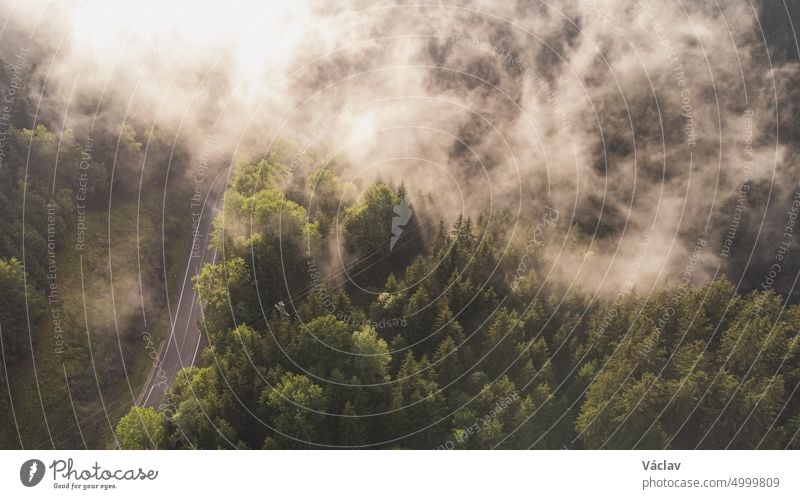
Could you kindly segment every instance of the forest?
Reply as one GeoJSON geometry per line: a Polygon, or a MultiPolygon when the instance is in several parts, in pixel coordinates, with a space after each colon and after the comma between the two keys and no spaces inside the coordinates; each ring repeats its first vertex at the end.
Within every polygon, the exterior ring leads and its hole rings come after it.
{"type": "Polygon", "coordinates": [[[798,2],[561,2],[475,2],[475,8],[394,2],[363,11],[360,2],[283,2],[284,14],[235,8],[222,17],[216,4],[148,13],[135,4],[105,10],[79,2],[24,2],[10,7],[0,38],[0,449],[800,449],[800,177],[800,48],[793,28],[800,17],[798,2]],[[197,348],[176,343],[177,326],[198,334],[197,348]],[[169,373],[161,368],[171,341],[180,349],[169,373]],[[204,219],[196,209],[214,196],[204,219]],[[192,320],[176,326],[185,309],[192,320]]]}
{"type": "MultiPolygon", "coordinates": [[[[327,167],[305,178],[293,178],[285,157],[274,155],[260,161],[240,161],[227,193],[214,244],[225,259],[204,269],[195,281],[204,313],[202,329],[209,339],[201,365],[182,370],[164,409],[134,408],[117,424],[117,438],[123,448],[337,448],[488,449],[774,448],[797,447],[800,424],[800,401],[795,392],[800,382],[800,306],[788,306],[775,291],[740,294],[725,277],[704,285],[691,285],[694,262],[691,258],[679,284],[651,289],[645,294],[632,285],[622,287],[615,299],[598,299],[545,281],[547,262],[538,255],[552,241],[545,229],[556,225],[556,213],[545,214],[527,246],[509,250],[496,243],[505,239],[502,227],[458,215],[452,226],[416,210],[392,249],[394,206],[418,204],[404,188],[377,181],[341,214],[342,256],[349,277],[321,271],[333,257],[326,241],[335,232],[337,201],[348,187],[327,167]]],[[[701,252],[707,242],[699,240],[694,250],[701,252]]]]}
{"type": "MultiPolygon", "coordinates": [[[[172,154],[177,163],[186,163],[186,151],[164,142],[164,132],[128,123],[117,129],[87,125],[64,132],[53,132],[59,125],[49,116],[34,120],[35,106],[21,90],[15,97],[4,122],[0,122],[0,214],[0,333],[2,352],[0,379],[1,448],[104,447],[113,439],[113,423],[129,409],[130,396],[146,374],[148,357],[141,347],[147,328],[143,310],[149,308],[152,327],[163,328],[167,322],[166,295],[175,287],[177,273],[187,246],[191,244],[191,226],[182,222],[189,214],[190,183],[180,180],[185,173],[161,169],[165,157],[172,154]],[[164,200],[154,187],[170,183],[174,196],[164,200]],[[164,219],[165,211],[175,216],[164,219]]],[[[17,81],[0,78],[0,95],[10,96],[8,83],[17,81]]]]}

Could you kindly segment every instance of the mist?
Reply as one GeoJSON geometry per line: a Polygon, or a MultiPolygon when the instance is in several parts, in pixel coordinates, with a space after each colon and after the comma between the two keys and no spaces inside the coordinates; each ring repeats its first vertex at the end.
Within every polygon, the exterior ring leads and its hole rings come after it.
{"type": "MultiPolygon", "coordinates": [[[[614,1],[519,2],[502,6],[490,1],[424,5],[399,2],[276,2],[267,8],[246,2],[141,2],[119,5],[106,2],[37,2],[3,2],[0,57],[7,65],[26,52],[27,98],[36,104],[30,127],[42,122],[57,134],[116,133],[129,123],[144,131],[145,146],[156,129],[195,164],[204,153],[215,166],[241,157],[264,157],[285,140],[312,154],[297,176],[334,163],[347,166],[338,175],[357,190],[378,179],[405,185],[431,225],[462,215],[484,219],[487,227],[510,220],[505,242],[509,248],[524,249],[544,213],[556,213],[543,267],[549,279],[611,296],[629,283],[644,289],[662,282],[674,283],[692,262],[691,281],[697,284],[725,274],[744,289],[760,287],[787,230],[794,193],[798,192],[797,135],[792,126],[799,100],[797,56],[776,50],[772,43],[787,31],[769,16],[798,17],[798,9],[781,3],[614,1]]],[[[792,295],[793,272],[787,267],[773,287],[792,295]]],[[[162,187],[168,193],[189,169],[177,166],[162,187]]],[[[170,168],[173,155],[149,161],[147,168],[170,168]]],[[[140,172],[146,161],[121,162],[118,168],[140,172]]],[[[787,251],[794,254],[799,248],[792,234],[787,251]]]]}

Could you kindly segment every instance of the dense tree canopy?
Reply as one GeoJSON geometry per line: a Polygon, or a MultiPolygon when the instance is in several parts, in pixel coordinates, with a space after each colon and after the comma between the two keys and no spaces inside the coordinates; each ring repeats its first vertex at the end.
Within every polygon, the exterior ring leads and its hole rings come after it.
{"type": "MultiPolygon", "coordinates": [[[[171,395],[178,407],[168,422],[167,447],[240,448],[377,447],[394,448],[775,448],[797,443],[799,400],[791,394],[800,382],[800,344],[795,340],[800,329],[800,307],[784,305],[776,293],[756,292],[743,297],[724,278],[700,287],[665,287],[645,298],[630,287],[612,301],[592,300],[548,282],[515,286],[514,258],[503,257],[499,236],[461,216],[449,230],[441,223],[407,264],[388,260],[393,208],[408,193],[379,182],[343,210],[343,245],[356,255],[372,258],[368,271],[384,280],[379,292],[362,292],[349,280],[323,278],[323,268],[334,254],[322,241],[334,238],[337,203],[324,197],[342,193],[336,187],[317,191],[317,213],[307,218],[301,195],[287,188],[286,170],[274,159],[240,165],[228,195],[233,211],[217,224],[217,244],[225,247],[225,260],[205,268],[195,282],[204,308],[203,326],[211,342],[204,354],[205,367],[184,369],[171,395]],[[243,231],[242,223],[249,218],[254,224],[243,231]]],[[[532,256],[525,280],[538,281],[539,251],[532,256]]],[[[328,173],[323,180],[332,186],[341,184],[328,173]]]]}
{"type": "Polygon", "coordinates": [[[159,448],[164,446],[166,434],[165,417],[151,408],[145,408],[135,407],[117,423],[115,434],[121,448],[126,449],[137,450],[159,448]]]}
{"type": "Polygon", "coordinates": [[[0,330],[2,334],[3,360],[7,362],[13,361],[30,351],[30,342],[28,313],[30,313],[30,319],[34,325],[43,312],[44,300],[39,292],[31,288],[26,289],[24,271],[20,262],[13,258],[8,261],[0,260],[0,324],[0,330]]]}

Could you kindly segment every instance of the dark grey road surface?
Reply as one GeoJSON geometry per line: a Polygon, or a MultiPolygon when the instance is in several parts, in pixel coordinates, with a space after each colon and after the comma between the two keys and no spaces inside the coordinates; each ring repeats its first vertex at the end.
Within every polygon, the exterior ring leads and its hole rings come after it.
{"type": "Polygon", "coordinates": [[[180,368],[193,366],[202,348],[203,336],[197,322],[203,312],[197,302],[192,278],[200,272],[205,263],[216,263],[217,251],[208,249],[213,221],[224,193],[225,180],[228,173],[227,163],[212,181],[201,205],[196,231],[174,300],[170,304],[172,308],[170,328],[168,334],[159,347],[157,360],[153,363],[146,382],[143,386],[137,401],[138,406],[171,408],[171,401],[165,399],[166,394],[180,368]]]}

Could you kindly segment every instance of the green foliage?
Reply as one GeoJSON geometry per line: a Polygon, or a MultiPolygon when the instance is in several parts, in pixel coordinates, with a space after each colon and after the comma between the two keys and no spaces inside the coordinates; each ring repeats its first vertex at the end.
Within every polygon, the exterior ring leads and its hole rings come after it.
{"type": "Polygon", "coordinates": [[[163,414],[157,412],[152,408],[133,407],[116,425],[115,432],[120,448],[134,450],[161,448],[165,445],[166,435],[166,420],[163,414]]]}
{"type": "Polygon", "coordinates": [[[26,288],[24,271],[20,262],[13,258],[8,261],[0,259],[0,330],[2,334],[4,362],[11,362],[30,352],[29,319],[33,325],[42,314],[45,302],[40,293],[30,287],[26,288]]]}
{"type": "Polygon", "coordinates": [[[198,302],[205,309],[204,329],[216,339],[217,335],[223,335],[234,326],[236,320],[241,320],[249,314],[254,304],[252,300],[252,279],[243,258],[234,258],[220,263],[205,265],[201,271],[194,279],[194,285],[197,292],[198,302]]]}
{"type": "Polygon", "coordinates": [[[521,276],[502,243],[502,231],[488,231],[461,216],[448,231],[443,224],[406,263],[388,252],[394,206],[407,192],[379,183],[367,188],[356,204],[344,207],[342,243],[356,258],[349,269],[362,269],[375,292],[361,293],[353,282],[326,280],[322,267],[337,256],[324,251],[334,235],[328,229],[338,213],[342,186],[330,171],[318,170],[306,182],[318,198],[308,217],[290,170],[274,155],[261,162],[242,162],[227,197],[228,217],[218,223],[217,248],[226,250],[226,260],[206,267],[195,280],[210,344],[202,355],[207,367],[183,370],[173,392],[177,407],[165,446],[180,448],[304,448],[322,446],[405,448],[725,448],[778,448],[794,444],[800,401],[789,396],[800,381],[800,346],[795,339],[800,326],[800,307],[785,307],[778,294],[757,292],[743,297],[724,279],[695,288],[663,286],[646,297],[629,290],[608,301],[538,282],[537,252],[531,255],[529,272],[521,276]],[[273,305],[292,296],[282,313],[273,305]],[[535,281],[511,287],[512,278],[535,281]]]}
{"type": "Polygon", "coordinates": [[[276,388],[266,388],[261,396],[261,402],[265,409],[266,414],[274,421],[275,439],[282,442],[284,446],[295,448],[301,448],[318,442],[322,432],[322,411],[326,411],[327,401],[322,388],[313,382],[306,376],[287,373],[281,379],[276,388]]]}
{"type": "Polygon", "coordinates": [[[394,206],[400,202],[400,197],[387,185],[383,183],[378,183],[369,187],[362,195],[359,203],[349,208],[345,211],[343,223],[348,243],[354,251],[363,258],[370,257],[376,254],[381,255],[388,253],[392,220],[394,216],[394,206]]]}

